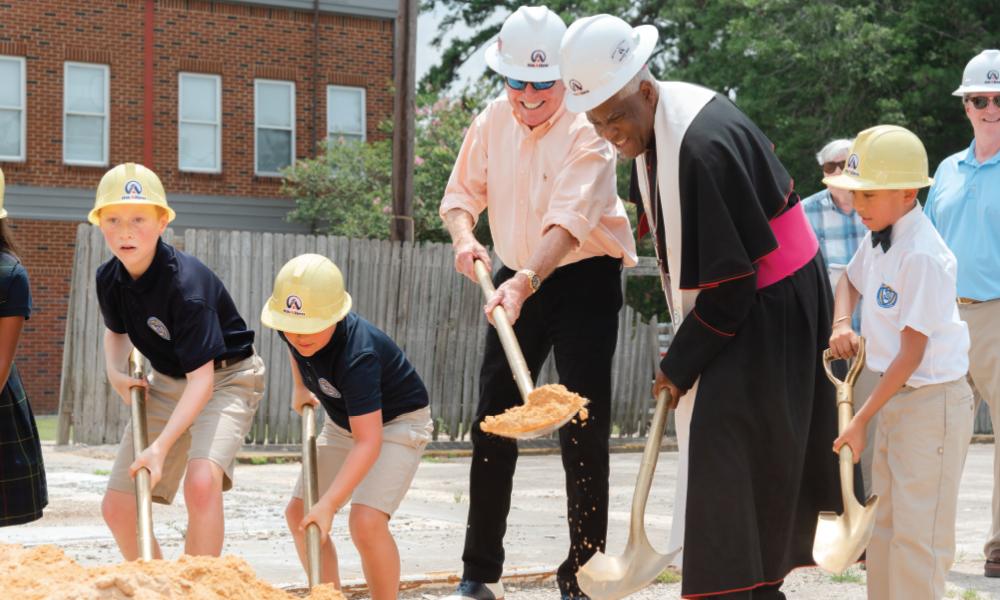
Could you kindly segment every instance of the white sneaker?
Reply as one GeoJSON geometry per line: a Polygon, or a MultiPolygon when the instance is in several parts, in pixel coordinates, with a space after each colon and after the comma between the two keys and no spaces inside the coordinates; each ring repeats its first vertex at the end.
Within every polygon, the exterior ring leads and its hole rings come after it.
{"type": "Polygon", "coordinates": [[[462,580],[459,585],[456,591],[440,599],[441,600],[503,600],[504,596],[503,586],[501,582],[491,583],[485,583],[468,580],[462,580]]]}

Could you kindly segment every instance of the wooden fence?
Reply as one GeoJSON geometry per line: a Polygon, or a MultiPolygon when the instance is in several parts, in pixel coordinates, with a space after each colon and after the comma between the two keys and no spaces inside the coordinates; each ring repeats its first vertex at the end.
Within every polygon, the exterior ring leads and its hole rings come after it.
{"type": "MultiPolygon", "coordinates": [[[[300,422],[290,406],[291,379],[285,345],[271,329],[261,327],[259,317],[278,270],[288,259],[308,251],[328,256],[342,269],[357,312],[387,332],[402,347],[429,388],[435,422],[435,438],[462,439],[467,435],[478,396],[479,369],[486,329],[480,287],[455,273],[451,245],[350,239],[342,237],[187,229],[180,238],[167,231],[163,239],[197,257],[221,277],[248,325],[257,332],[256,348],[266,362],[268,385],[246,443],[255,444],[298,443],[300,436],[300,422]]],[[[102,342],[104,328],[96,298],[94,275],[96,267],[111,256],[98,229],[82,224],[78,230],[64,347],[60,397],[59,443],[116,444],[129,417],[127,407],[115,396],[106,380],[102,342]]],[[[621,436],[644,435],[650,410],[649,383],[659,355],[656,321],[645,322],[628,306],[621,311],[613,384],[613,428],[621,436]]],[[[550,356],[539,376],[540,383],[557,381],[550,356]]]]}

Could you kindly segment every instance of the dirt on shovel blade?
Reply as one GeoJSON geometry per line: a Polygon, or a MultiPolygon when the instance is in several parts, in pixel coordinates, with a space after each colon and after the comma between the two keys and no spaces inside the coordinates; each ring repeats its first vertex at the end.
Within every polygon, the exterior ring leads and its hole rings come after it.
{"type": "MultiPolygon", "coordinates": [[[[50,545],[27,548],[17,545],[0,545],[0,587],[4,598],[23,600],[123,600],[291,600],[295,597],[256,578],[252,569],[242,558],[227,556],[221,558],[182,556],[176,561],[127,562],[109,566],[85,567],[78,564],[57,547],[50,545]]],[[[314,600],[345,600],[343,595],[329,584],[315,587],[307,598],[314,600]]]]}
{"type": "Polygon", "coordinates": [[[588,412],[585,406],[589,401],[559,384],[548,384],[535,389],[529,395],[526,403],[512,408],[499,415],[485,417],[481,427],[487,433],[509,437],[532,432],[562,423],[578,413],[578,418],[584,422],[588,417],[588,412]]]}

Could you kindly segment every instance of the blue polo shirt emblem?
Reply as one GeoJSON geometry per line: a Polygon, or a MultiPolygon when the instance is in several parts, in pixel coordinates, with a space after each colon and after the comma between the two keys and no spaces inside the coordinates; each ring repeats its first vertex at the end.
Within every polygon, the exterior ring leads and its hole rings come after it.
{"type": "Polygon", "coordinates": [[[327,379],[320,377],[322,378],[318,378],[318,385],[323,393],[330,397],[335,398],[342,398],[340,393],[327,379]]]}
{"type": "Polygon", "coordinates": [[[877,304],[882,308],[891,308],[896,305],[898,298],[898,293],[887,285],[883,283],[878,290],[876,297],[877,304]]]}
{"type": "Polygon", "coordinates": [[[159,336],[165,340],[169,341],[172,339],[169,331],[162,321],[155,317],[150,317],[147,321],[147,325],[159,336]]]}

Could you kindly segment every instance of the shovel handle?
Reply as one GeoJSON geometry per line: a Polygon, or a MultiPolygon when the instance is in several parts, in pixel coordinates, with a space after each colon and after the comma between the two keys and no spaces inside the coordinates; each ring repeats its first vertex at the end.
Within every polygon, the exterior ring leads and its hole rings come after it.
{"type": "Polygon", "coordinates": [[[632,500],[630,532],[643,531],[645,509],[662,443],[663,434],[669,410],[669,393],[667,389],[662,389],[656,397],[656,406],[645,446],[632,500]]]}
{"type": "Polygon", "coordinates": [[[851,359],[849,359],[849,368],[844,380],[840,380],[833,374],[831,366],[834,359],[829,348],[826,349],[823,354],[823,363],[825,371],[829,380],[838,388],[838,393],[844,383],[853,388],[865,363],[866,352],[865,338],[859,336],[859,348],[857,354],[851,359]]]}
{"type": "MultiPolygon", "coordinates": [[[[499,305],[493,309],[491,315],[517,385],[524,401],[528,402],[528,397],[534,388],[533,380],[505,309],[499,305]]],[[[474,270],[485,298],[488,302],[495,291],[487,268],[482,261],[474,260],[474,270]]]]}
{"type": "MultiPolygon", "coordinates": [[[[303,500],[305,514],[309,513],[318,500],[318,485],[316,435],[316,423],[313,405],[305,404],[302,411],[302,466],[303,500]]],[[[315,523],[310,523],[306,531],[307,574],[309,588],[320,585],[321,564],[320,566],[321,531],[315,523]]]]}
{"type": "MultiPolygon", "coordinates": [[[[152,501],[149,469],[142,468],[137,471],[135,478],[137,518],[137,539],[141,560],[146,561],[153,560],[152,501]]],[[[140,386],[130,388],[130,408],[134,457],[138,457],[146,448],[148,444],[146,413],[146,390],[140,386]]],[[[137,349],[133,348],[129,356],[129,373],[131,378],[140,379],[144,378],[143,367],[143,357],[137,349]]]]}

